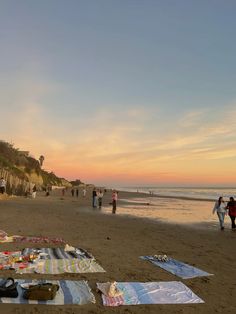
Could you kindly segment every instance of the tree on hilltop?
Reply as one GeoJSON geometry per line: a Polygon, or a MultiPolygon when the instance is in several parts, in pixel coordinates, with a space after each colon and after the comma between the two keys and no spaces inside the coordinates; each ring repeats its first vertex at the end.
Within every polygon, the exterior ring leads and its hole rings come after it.
{"type": "Polygon", "coordinates": [[[42,167],[45,157],[42,155],[39,157],[40,166],[42,167]]]}

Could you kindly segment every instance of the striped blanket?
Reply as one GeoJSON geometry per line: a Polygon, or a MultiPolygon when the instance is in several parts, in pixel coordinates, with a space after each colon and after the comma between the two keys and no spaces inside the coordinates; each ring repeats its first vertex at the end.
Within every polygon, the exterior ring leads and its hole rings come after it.
{"type": "MultiPolygon", "coordinates": [[[[55,283],[59,285],[59,289],[54,300],[45,301],[27,300],[24,299],[23,296],[24,289],[20,288],[20,284],[33,282],[36,283],[36,281],[28,280],[17,279],[18,285],[17,287],[19,295],[17,298],[0,298],[0,303],[4,303],[27,304],[38,304],[57,305],[72,304],[83,305],[81,304],[96,303],[95,298],[91,291],[91,290],[86,281],[76,281],[62,280],[58,281],[52,280],[47,280],[47,282],[55,283]]],[[[37,283],[42,283],[46,281],[41,281],[37,283]]]]}
{"type": "Polygon", "coordinates": [[[142,256],[139,258],[149,261],[155,265],[160,267],[165,270],[175,275],[184,279],[194,278],[196,277],[209,276],[213,274],[208,273],[197,268],[179,261],[172,258],[168,258],[168,261],[164,262],[157,260],[155,257],[151,256],[142,256]]]}
{"type": "Polygon", "coordinates": [[[40,260],[37,262],[33,263],[26,268],[22,269],[17,269],[16,272],[22,274],[32,273],[49,274],[75,273],[86,273],[105,272],[105,270],[98,264],[92,259],[88,259],[84,258],[86,259],[52,259],[40,260]]]}
{"type": "Polygon", "coordinates": [[[65,248],[58,247],[60,248],[26,248],[22,250],[22,255],[26,255],[25,256],[35,253],[43,253],[44,255],[45,256],[41,256],[41,259],[80,259],[84,258],[93,259],[95,258],[89,253],[83,249],[77,247],[75,251],[67,252],[63,249],[65,248]]]}
{"type": "MultiPolygon", "coordinates": [[[[109,297],[102,294],[103,305],[108,306],[130,305],[149,304],[178,304],[201,303],[205,302],[196,295],[185,285],[181,282],[171,281],[173,282],[149,282],[145,283],[135,282],[118,282],[117,285],[118,290],[123,292],[123,296],[113,297],[109,297]]],[[[100,283],[97,283],[98,290],[100,283]]]]}

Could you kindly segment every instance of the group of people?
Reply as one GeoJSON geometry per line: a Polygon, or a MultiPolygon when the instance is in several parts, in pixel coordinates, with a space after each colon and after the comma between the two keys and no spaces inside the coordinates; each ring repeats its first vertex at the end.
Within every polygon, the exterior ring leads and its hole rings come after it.
{"type": "MultiPolygon", "coordinates": [[[[102,201],[104,194],[106,191],[107,190],[102,191],[101,189],[97,190],[98,189],[94,188],[92,194],[92,204],[93,208],[97,208],[97,206],[100,210],[102,206],[102,201]]],[[[113,190],[112,193],[112,213],[115,214],[116,212],[117,203],[118,197],[118,192],[115,190],[113,190]]]]}
{"type": "Polygon", "coordinates": [[[216,202],[213,209],[213,214],[216,212],[218,216],[221,230],[224,230],[224,223],[225,215],[227,215],[228,214],[231,220],[231,224],[232,230],[236,230],[236,226],[235,222],[236,216],[236,202],[233,197],[230,197],[229,201],[226,203],[223,198],[222,195],[216,202]]]}
{"type": "Polygon", "coordinates": [[[105,193],[101,190],[102,189],[98,190],[95,188],[94,187],[92,194],[92,204],[93,208],[97,208],[97,206],[100,210],[102,206],[102,201],[104,194],[105,193]]]}

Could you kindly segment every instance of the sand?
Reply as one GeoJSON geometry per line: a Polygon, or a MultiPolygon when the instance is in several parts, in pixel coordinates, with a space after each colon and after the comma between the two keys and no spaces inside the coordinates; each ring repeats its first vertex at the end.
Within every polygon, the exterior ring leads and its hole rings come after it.
{"type": "MultiPolygon", "coordinates": [[[[68,194],[63,199],[60,192],[54,193],[48,197],[38,194],[36,199],[29,199],[17,197],[0,200],[0,229],[5,230],[8,234],[33,235],[40,235],[52,237],[58,236],[64,238],[70,245],[82,247],[92,253],[101,266],[105,269],[106,273],[51,275],[42,277],[47,279],[64,278],[75,280],[88,280],[96,298],[96,304],[77,306],[59,306],[0,304],[0,313],[33,313],[92,313],[202,313],[235,313],[236,305],[236,253],[235,249],[236,233],[228,229],[222,232],[215,228],[192,228],[191,225],[182,226],[175,224],[151,221],[147,219],[123,216],[119,215],[119,203],[116,215],[101,213],[98,209],[94,210],[91,206],[91,192],[90,190],[85,199],[80,195],[79,199],[68,194]],[[96,291],[96,282],[103,282],[112,280],[121,281],[168,281],[179,280],[183,282],[195,293],[204,300],[205,304],[175,305],[150,305],[124,306],[117,308],[107,308],[102,305],[100,296],[96,291]],[[148,262],[139,259],[139,255],[151,255],[153,254],[165,254],[214,274],[214,276],[183,280],[172,275],[148,262]]],[[[12,250],[21,249],[26,246],[34,246],[30,244],[25,244],[6,243],[0,245],[2,250],[12,250]]],[[[39,278],[40,275],[18,275],[11,271],[2,271],[1,277],[13,276],[15,278],[39,278]]],[[[120,193],[119,198],[140,196],[140,193],[120,193]]],[[[108,205],[110,201],[110,192],[108,191],[104,199],[104,204],[108,205]]]]}

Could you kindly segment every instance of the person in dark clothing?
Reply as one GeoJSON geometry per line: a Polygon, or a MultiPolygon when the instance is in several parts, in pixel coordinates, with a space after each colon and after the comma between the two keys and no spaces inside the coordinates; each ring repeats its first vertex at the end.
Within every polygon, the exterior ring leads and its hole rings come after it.
{"type": "Polygon", "coordinates": [[[236,230],[235,220],[236,218],[236,202],[233,197],[230,197],[230,201],[227,204],[228,214],[231,220],[232,230],[236,230]]]}
{"type": "Polygon", "coordinates": [[[71,194],[73,198],[74,196],[74,189],[72,187],[71,194]]]}
{"type": "Polygon", "coordinates": [[[79,195],[79,189],[77,187],[76,192],[76,197],[80,196],[79,195]]]}
{"type": "Polygon", "coordinates": [[[96,208],[97,204],[96,205],[97,197],[97,193],[96,188],[94,188],[92,194],[92,204],[93,208],[96,208]]]}

